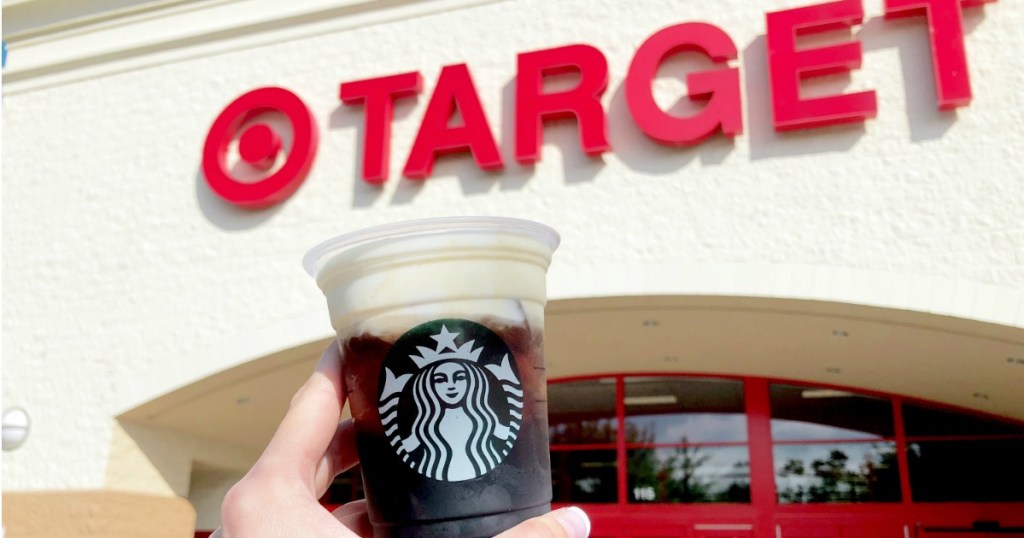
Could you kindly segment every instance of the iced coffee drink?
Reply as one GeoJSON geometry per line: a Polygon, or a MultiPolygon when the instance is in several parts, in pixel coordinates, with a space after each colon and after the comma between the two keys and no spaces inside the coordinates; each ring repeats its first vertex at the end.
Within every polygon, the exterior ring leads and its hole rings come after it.
{"type": "Polygon", "coordinates": [[[344,358],[344,380],[357,432],[357,441],[370,517],[377,537],[448,536],[491,536],[528,518],[547,512],[551,497],[544,360],[542,352],[546,270],[559,239],[556,233],[544,225],[515,219],[457,218],[414,221],[364,230],[323,243],[306,255],[306,266],[323,291],[344,358]]]}

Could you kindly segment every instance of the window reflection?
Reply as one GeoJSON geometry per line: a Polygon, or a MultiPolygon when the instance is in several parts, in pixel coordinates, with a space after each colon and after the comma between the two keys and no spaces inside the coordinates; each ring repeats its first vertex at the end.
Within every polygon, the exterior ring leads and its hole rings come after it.
{"type": "Polygon", "coordinates": [[[551,384],[548,388],[549,427],[550,441],[552,445],[616,443],[617,431],[616,408],[616,386],[614,378],[551,384]]]}
{"type": "Polygon", "coordinates": [[[613,503],[617,501],[617,471],[616,454],[614,450],[572,450],[570,451],[552,451],[551,456],[553,502],[613,503]]]}
{"type": "Polygon", "coordinates": [[[743,442],[747,441],[747,426],[743,396],[743,386],[741,381],[732,380],[677,378],[626,378],[625,396],[627,443],[743,442]]]}
{"type": "Polygon", "coordinates": [[[644,448],[628,450],[628,461],[629,480],[627,493],[630,503],[658,502],[663,503],[750,503],[750,491],[749,457],[745,446],[731,447],[715,447],[686,446],[674,448],[644,448]]]}
{"type": "Polygon", "coordinates": [[[891,401],[838,390],[773,384],[770,389],[770,396],[772,437],[776,440],[828,440],[851,439],[878,439],[895,435],[891,401]]]}
{"type": "Polygon", "coordinates": [[[777,494],[779,503],[871,502],[897,502],[901,501],[899,474],[895,445],[891,442],[876,443],[810,444],[796,444],[778,445],[774,447],[774,456],[777,494]]]}

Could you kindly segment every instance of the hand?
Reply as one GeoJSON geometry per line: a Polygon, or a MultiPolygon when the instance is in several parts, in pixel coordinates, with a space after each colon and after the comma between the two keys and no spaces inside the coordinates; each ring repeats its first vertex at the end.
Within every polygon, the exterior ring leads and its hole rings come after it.
{"type": "MultiPolygon", "coordinates": [[[[213,533],[212,538],[338,537],[343,538],[371,537],[373,533],[368,517],[365,501],[354,501],[330,513],[317,502],[337,475],[358,464],[354,426],[351,420],[339,422],[344,399],[341,370],[341,356],[336,343],[332,343],[324,352],[312,376],[293,397],[289,409],[265,451],[253,467],[226,495],[222,507],[222,527],[213,533]]],[[[500,538],[587,538],[590,530],[590,521],[581,509],[573,507],[560,509],[527,521],[499,535],[500,538]]]]}

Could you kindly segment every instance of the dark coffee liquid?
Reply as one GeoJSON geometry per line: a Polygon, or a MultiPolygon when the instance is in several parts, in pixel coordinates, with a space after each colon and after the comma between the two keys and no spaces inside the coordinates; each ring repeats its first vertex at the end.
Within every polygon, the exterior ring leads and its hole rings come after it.
{"type": "Polygon", "coordinates": [[[522,390],[522,415],[515,440],[502,461],[476,478],[453,481],[434,479],[414,469],[397,452],[386,431],[394,438],[394,430],[383,425],[379,405],[382,374],[381,370],[395,342],[369,335],[356,335],[341,343],[345,360],[344,374],[348,400],[356,423],[357,441],[370,519],[375,527],[375,537],[492,536],[528,518],[547,512],[550,508],[551,495],[545,372],[542,354],[542,334],[525,326],[511,326],[486,320],[477,320],[505,343],[517,368],[522,390]]]}

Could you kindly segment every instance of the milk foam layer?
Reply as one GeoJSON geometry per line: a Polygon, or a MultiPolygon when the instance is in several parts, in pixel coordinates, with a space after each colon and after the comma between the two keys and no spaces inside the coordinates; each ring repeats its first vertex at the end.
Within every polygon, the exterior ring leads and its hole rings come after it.
{"type": "Polygon", "coordinates": [[[541,239],[515,232],[462,230],[457,232],[380,239],[326,254],[316,261],[316,280],[326,296],[332,325],[341,338],[359,334],[396,338],[412,327],[426,320],[444,318],[487,319],[500,324],[528,324],[534,327],[543,327],[543,311],[546,300],[546,273],[554,246],[541,239]]]}

